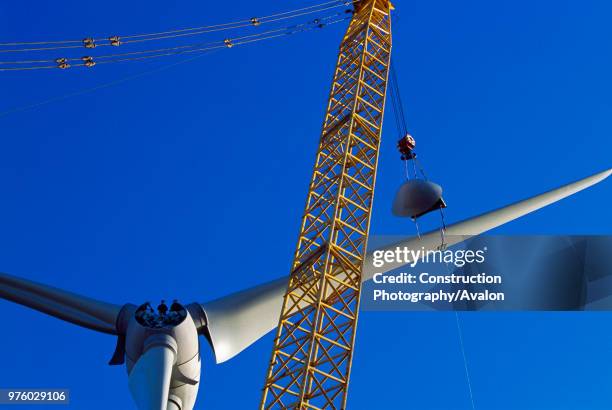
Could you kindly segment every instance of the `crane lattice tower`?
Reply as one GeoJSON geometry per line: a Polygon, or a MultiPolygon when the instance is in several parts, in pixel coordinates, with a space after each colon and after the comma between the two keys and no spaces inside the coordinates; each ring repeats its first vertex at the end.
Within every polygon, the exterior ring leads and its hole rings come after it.
{"type": "Polygon", "coordinates": [[[390,11],[393,7],[388,0],[363,0],[354,2],[354,14],[341,43],[326,113],[296,250],[262,397],[261,409],[345,409],[359,308],[362,269],[366,250],[374,192],[392,45],[390,11]]]}

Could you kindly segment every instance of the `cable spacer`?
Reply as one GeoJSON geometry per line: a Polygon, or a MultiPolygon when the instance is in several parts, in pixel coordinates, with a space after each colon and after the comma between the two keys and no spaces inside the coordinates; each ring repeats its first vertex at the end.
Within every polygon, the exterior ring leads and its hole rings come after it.
{"type": "Polygon", "coordinates": [[[111,46],[120,46],[122,43],[119,36],[112,36],[108,38],[109,41],[111,46]]]}
{"type": "Polygon", "coordinates": [[[94,61],[92,56],[83,56],[81,59],[86,67],[92,67],[96,65],[96,62],[94,61]]]}
{"type": "Polygon", "coordinates": [[[254,26],[259,26],[261,24],[258,18],[256,17],[252,17],[250,20],[251,24],[254,26]]]}
{"type": "Polygon", "coordinates": [[[226,39],[225,38],[224,43],[227,46],[225,47],[232,48],[234,46],[231,39],[226,39]]]}
{"type": "Polygon", "coordinates": [[[57,63],[57,67],[61,69],[66,69],[70,67],[69,63],[68,65],[68,60],[65,58],[59,58],[54,61],[57,63]]]}
{"type": "Polygon", "coordinates": [[[90,37],[89,37],[82,39],[83,44],[85,48],[92,49],[96,47],[96,45],[94,39],[90,37]]]}

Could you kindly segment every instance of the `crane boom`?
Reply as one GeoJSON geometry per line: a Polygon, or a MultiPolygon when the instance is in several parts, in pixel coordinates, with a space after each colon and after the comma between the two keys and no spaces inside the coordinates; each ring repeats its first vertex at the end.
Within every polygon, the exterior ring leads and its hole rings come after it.
{"type": "Polygon", "coordinates": [[[388,0],[364,0],[355,2],[354,14],[341,43],[326,114],[289,281],[284,300],[260,409],[345,409],[359,307],[362,269],[367,245],[391,53],[391,28],[390,11],[393,7],[388,0]]]}

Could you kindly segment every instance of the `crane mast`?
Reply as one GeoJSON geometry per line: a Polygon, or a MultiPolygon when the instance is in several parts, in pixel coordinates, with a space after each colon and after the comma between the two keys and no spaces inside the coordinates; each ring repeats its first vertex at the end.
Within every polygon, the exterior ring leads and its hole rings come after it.
{"type": "Polygon", "coordinates": [[[391,3],[387,0],[364,0],[354,2],[355,10],[340,47],[325,118],[289,281],[284,300],[261,402],[260,409],[345,409],[359,308],[362,269],[366,250],[373,199],[391,53],[391,3]]]}

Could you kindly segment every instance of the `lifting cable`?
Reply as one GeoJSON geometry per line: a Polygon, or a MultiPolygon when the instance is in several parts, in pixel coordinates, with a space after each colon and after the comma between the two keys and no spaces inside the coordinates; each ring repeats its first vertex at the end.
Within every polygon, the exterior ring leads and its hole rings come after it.
{"type": "MultiPolygon", "coordinates": [[[[393,60],[390,65],[390,76],[389,87],[393,111],[396,122],[397,138],[399,140],[407,136],[408,133],[401,95],[393,60]]],[[[408,169],[408,161],[404,160],[404,165],[406,178],[410,180],[410,173],[408,169]]],[[[414,178],[417,178],[416,155],[413,158],[413,168],[414,178]]],[[[425,177],[424,172],[423,175],[425,177]]]]}
{"type": "Polygon", "coordinates": [[[397,116],[396,120],[398,128],[399,137],[406,135],[407,131],[406,123],[401,96],[394,63],[392,61],[390,70],[391,78],[391,87],[392,95],[394,95],[394,99],[393,103],[395,112],[397,112],[397,116]]]}
{"type": "Polygon", "coordinates": [[[280,37],[323,28],[327,26],[339,23],[350,19],[351,17],[342,12],[300,24],[253,34],[213,42],[189,44],[181,46],[104,55],[94,58],[89,56],[76,58],[61,58],[53,60],[25,60],[8,62],[0,61],[0,71],[17,71],[46,69],[65,68],[82,66],[91,67],[97,64],[104,64],[131,61],[137,61],[175,55],[206,52],[212,50],[232,47],[280,37]],[[3,67],[4,64],[36,64],[44,62],[48,65],[21,66],[3,67]]]}
{"type": "Polygon", "coordinates": [[[91,49],[106,46],[116,46],[133,43],[139,43],[180,37],[193,36],[208,33],[248,27],[255,27],[264,24],[291,19],[310,14],[317,13],[341,7],[345,7],[353,3],[349,0],[333,0],[311,6],[301,8],[260,17],[254,17],[227,23],[172,30],[168,31],[121,36],[115,35],[107,37],[88,37],[78,40],[45,41],[27,42],[16,42],[0,43],[0,53],[10,53],[84,48],[91,49]],[[1,47],[30,46],[47,46],[51,47],[34,47],[3,49],[1,47]]]}
{"type": "MultiPolygon", "coordinates": [[[[394,63],[391,60],[389,78],[389,92],[396,125],[397,132],[399,141],[398,146],[402,155],[401,159],[404,163],[404,171],[407,179],[410,179],[410,173],[408,167],[408,161],[412,159],[414,179],[418,179],[417,167],[423,179],[428,182],[427,176],[416,155],[412,150],[414,147],[414,140],[408,132],[399,85],[394,63]],[[407,150],[402,150],[400,144],[407,139],[411,139],[411,147],[407,150]]],[[[441,221],[440,233],[441,237],[441,248],[445,248],[445,240],[446,224],[443,209],[445,205],[438,208],[440,213],[441,221]]],[[[412,218],[414,223],[418,237],[421,237],[417,217],[412,218]]]]}
{"type": "MultiPolygon", "coordinates": [[[[390,88],[394,113],[396,117],[396,123],[398,134],[398,139],[403,138],[408,134],[408,130],[405,117],[397,76],[393,61],[390,66],[390,88]]],[[[417,176],[417,167],[419,172],[425,180],[429,180],[423,168],[416,155],[413,156],[413,168],[415,179],[417,176]]],[[[406,177],[409,177],[408,172],[406,177]]]]}
{"type": "MultiPolygon", "coordinates": [[[[403,138],[408,134],[401,96],[399,89],[399,85],[393,62],[391,62],[390,71],[389,91],[399,139],[403,138]]],[[[476,409],[475,408],[472,386],[467,360],[463,338],[462,329],[460,323],[460,319],[457,311],[455,311],[455,316],[460,348],[462,356],[472,410],[476,409]]],[[[440,231],[441,239],[440,250],[445,249],[446,245],[445,241],[446,225],[443,207],[440,207],[439,210],[441,218],[441,224],[440,231]]],[[[417,163],[423,177],[427,180],[426,176],[415,155],[412,157],[415,179],[417,176],[416,169],[417,163]]],[[[420,239],[421,236],[417,218],[413,218],[417,235],[420,239]]],[[[408,165],[407,164],[408,160],[404,160],[406,176],[409,179],[408,165]]],[[[451,273],[448,263],[445,263],[446,269],[449,274],[451,273]]]]}

